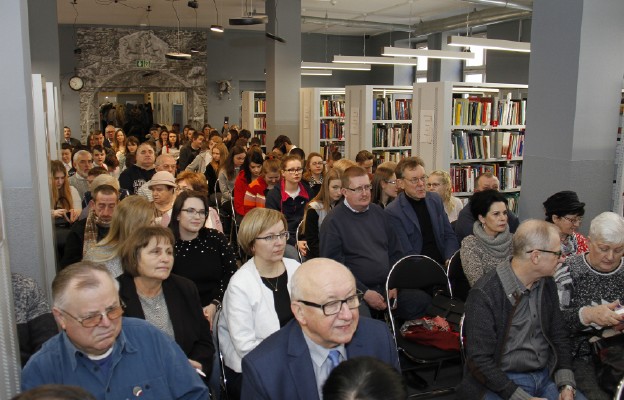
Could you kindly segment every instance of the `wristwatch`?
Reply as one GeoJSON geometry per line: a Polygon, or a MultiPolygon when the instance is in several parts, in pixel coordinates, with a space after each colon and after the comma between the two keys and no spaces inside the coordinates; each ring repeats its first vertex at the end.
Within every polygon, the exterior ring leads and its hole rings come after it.
{"type": "Polygon", "coordinates": [[[565,390],[568,389],[572,391],[573,397],[577,396],[576,395],[576,389],[572,386],[568,384],[564,385],[563,384],[560,388],[559,386],[559,393],[561,393],[565,390]]]}

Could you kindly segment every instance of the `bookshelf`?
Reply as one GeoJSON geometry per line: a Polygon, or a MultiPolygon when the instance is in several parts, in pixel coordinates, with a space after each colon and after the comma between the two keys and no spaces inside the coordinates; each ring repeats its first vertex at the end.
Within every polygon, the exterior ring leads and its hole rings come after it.
{"type": "Polygon", "coordinates": [[[612,211],[624,217],[624,143],[622,139],[622,135],[624,130],[624,81],[623,83],[623,88],[621,92],[621,98],[619,108],[619,122],[616,136],[615,167],[614,181],[612,197],[612,211]]]}
{"type": "Polygon", "coordinates": [[[517,204],[520,194],[526,120],[526,101],[528,85],[485,83],[432,82],[414,84],[413,103],[413,128],[414,152],[423,158],[428,171],[439,169],[448,171],[451,177],[454,195],[461,198],[470,196],[473,191],[475,178],[482,173],[488,171],[497,176],[500,182],[500,191],[509,195],[510,209],[517,212],[517,204]]]}
{"type": "Polygon", "coordinates": [[[375,166],[385,161],[398,161],[402,158],[413,154],[412,130],[412,118],[411,120],[413,86],[381,86],[365,85],[363,86],[346,86],[346,108],[345,131],[347,138],[347,157],[353,160],[359,151],[365,149],[371,151],[375,157],[375,166]]]}
{"type": "Polygon", "coordinates": [[[242,93],[242,128],[249,129],[252,133],[252,137],[259,137],[262,144],[262,148],[266,150],[266,92],[244,91],[242,93]]]}
{"type": "Polygon", "coordinates": [[[300,144],[307,153],[318,152],[327,160],[330,152],[335,149],[341,153],[342,157],[345,157],[345,88],[300,88],[300,144]]]}

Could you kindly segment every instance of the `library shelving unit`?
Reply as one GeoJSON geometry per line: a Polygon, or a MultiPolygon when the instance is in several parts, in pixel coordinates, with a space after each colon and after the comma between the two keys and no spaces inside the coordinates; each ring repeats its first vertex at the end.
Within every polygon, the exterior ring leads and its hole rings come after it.
{"type": "Polygon", "coordinates": [[[431,82],[415,84],[413,95],[413,130],[414,152],[423,158],[428,171],[439,169],[450,172],[454,195],[461,198],[468,198],[472,193],[476,176],[487,171],[494,173],[499,179],[501,192],[509,194],[510,209],[516,211],[521,188],[521,178],[526,122],[526,101],[528,90],[528,85],[488,83],[431,82]]]}
{"type": "Polygon", "coordinates": [[[345,88],[300,88],[300,144],[307,153],[318,151],[326,161],[331,151],[339,151],[344,158],[345,156],[345,88]]]}
{"type": "Polygon", "coordinates": [[[260,137],[262,148],[266,150],[266,92],[244,91],[242,93],[242,128],[249,129],[252,133],[252,137],[260,137]]]}
{"type": "Polygon", "coordinates": [[[402,158],[413,154],[411,108],[413,90],[412,86],[381,86],[366,85],[362,86],[346,86],[346,107],[345,130],[347,139],[346,156],[353,160],[359,151],[365,149],[371,151],[375,157],[375,165],[385,161],[398,161],[402,158]]]}
{"type": "Polygon", "coordinates": [[[614,183],[612,197],[612,211],[624,217],[624,142],[622,136],[624,129],[624,81],[623,83],[623,88],[621,92],[621,98],[619,110],[619,121],[616,138],[615,165],[615,170],[614,183]]]}

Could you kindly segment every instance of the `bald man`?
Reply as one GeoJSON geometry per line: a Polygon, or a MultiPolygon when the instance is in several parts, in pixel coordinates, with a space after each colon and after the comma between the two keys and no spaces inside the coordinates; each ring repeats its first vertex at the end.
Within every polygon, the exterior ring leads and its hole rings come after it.
{"type": "Polygon", "coordinates": [[[292,278],[291,287],[291,309],[295,318],[277,332],[267,338],[243,359],[242,366],[243,376],[242,399],[286,399],[317,400],[321,398],[322,387],[330,372],[338,363],[350,358],[362,356],[372,356],[399,370],[398,357],[394,342],[386,325],[380,321],[359,317],[358,309],[363,295],[357,291],[354,276],[345,266],[331,259],[316,258],[302,264],[292,278]]]}

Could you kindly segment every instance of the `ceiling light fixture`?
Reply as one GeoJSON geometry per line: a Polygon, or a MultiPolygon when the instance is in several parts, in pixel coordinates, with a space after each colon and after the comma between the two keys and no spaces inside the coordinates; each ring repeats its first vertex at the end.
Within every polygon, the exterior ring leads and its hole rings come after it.
{"type": "Polygon", "coordinates": [[[165,56],[166,58],[174,60],[187,60],[191,58],[191,54],[183,53],[179,50],[181,49],[180,44],[180,20],[176,9],[174,5],[174,0],[172,0],[171,3],[176,16],[178,25],[177,28],[177,47],[176,51],[166,53],[165,56]]]}
{"type": "Polygon", "coordinates": [[[333,63],[343,64],[342,63],[348,64],[359,63],[369,64],[386,65],[397,65],[416,66],[418,61],[407,58],[398,58],[380,57],[358,56],[334,56],[333,63]]]}
{"type": "Polygon", "coordinates": [[[247,7],[247,0],[241,0],[242,12],[242,16],[238,18],[229,18],[229,24],[232,25],[242,26],[263,24],[267,22],[267,17],[264,15],[260,16],[256,14],[255,10],[253,8],[253,0],[250,0],[250,5],[251,6],[247,7]]]}
{"type": "Polygon", "coordinates": [[[367,64],[363,64],[359,63],[358,64],[342,65],[334,63],[305,62],[301,62],[301,69],[321,69],[342,70],[365,71],[371,71],[371,66],[367,64]]]}
{"type": "Polygon", "coordinates": [[[219,23],[219,12],[216,4],[216,0],[213,0],[214,6],[216,11],[216,15],[217,19],[216,24],[212,24],[210,28],[210,30],[214,32],[222,33],[224,32],[224,28],[219,23]]]}
{"type": "Polygon", "coordinates": [[[304,76],[332,76],[332,72],[331,70],[321,69],[303,69],[305,70],[301,70],[301,75],[304,76]]]}
{"type": "Polygon", "coordinates": [[[530,42],[523,42],[506,40],[461,36],[450,36],[448,39],[448,46],[471,47],[478,47],[490,50],[494,50],[530,53],[530,42]]]}
{"type": "Polygon", "coordinates": [[[458,52],[454,51],[432,50],[391,47],[384,47],[383,49],[382,56],[405,57],[422,57],[444,59],[471,60],[475,58],[475,54],[470,52],[458,52]]]}

